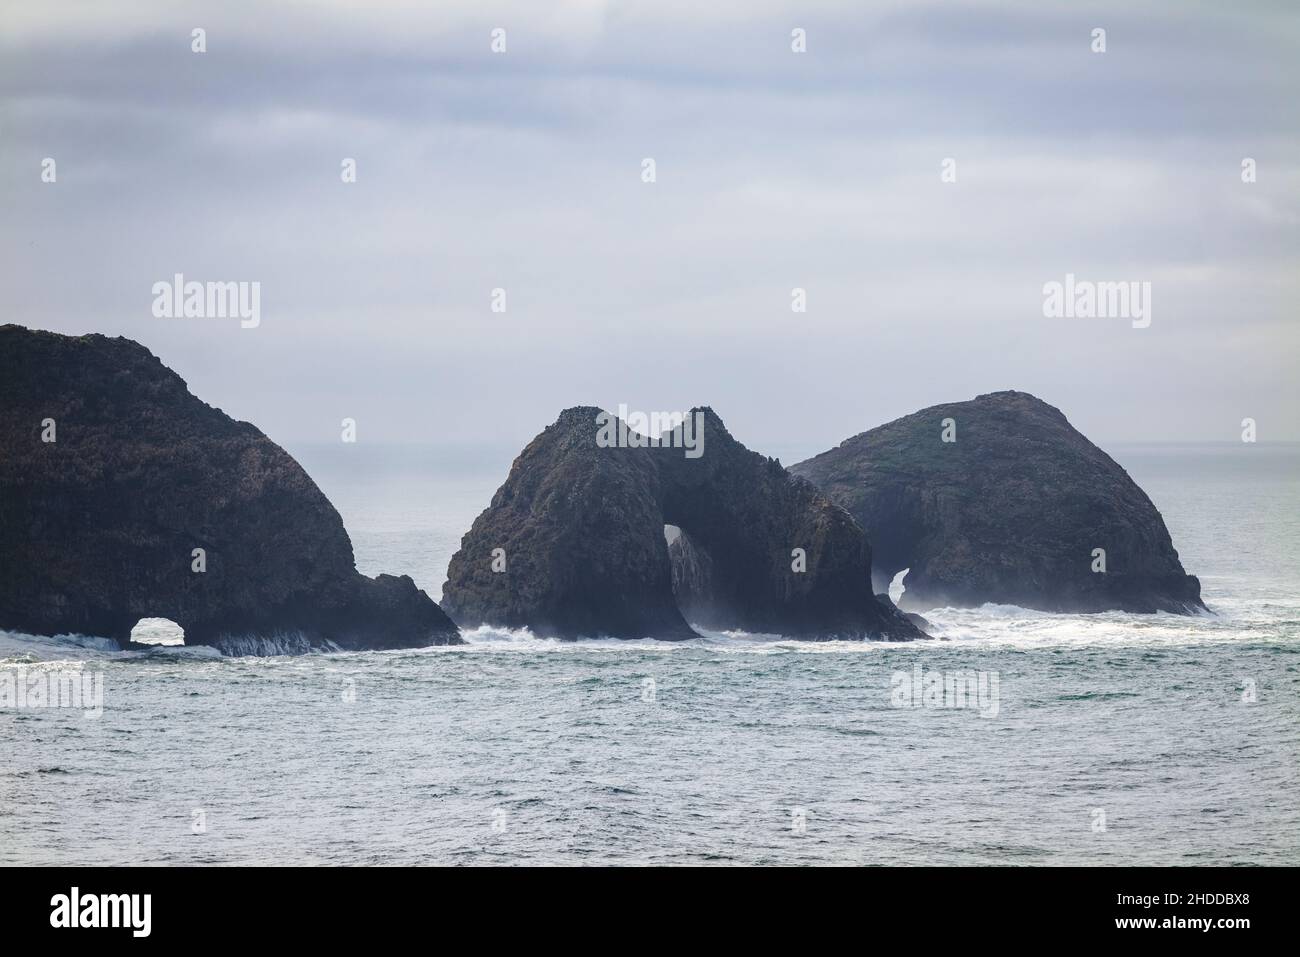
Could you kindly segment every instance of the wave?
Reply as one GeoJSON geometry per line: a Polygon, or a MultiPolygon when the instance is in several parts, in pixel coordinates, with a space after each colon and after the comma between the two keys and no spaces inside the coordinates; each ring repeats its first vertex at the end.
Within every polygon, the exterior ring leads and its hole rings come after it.
{"type": "Polygon", "coordinates": [[[268,635],[227,635],[211,646],[156,646],[122,651],[112,639],[82,635],[38,636],[0,630],[0,667],[52,661],[70,667],[101,659],[210,659],[215,657],[266,658],[314,654],[377,655],[525,652],[691,652],[757,654],[812,654],[939,650],[948,642],[1029,649],[1059,646],[1164,646],[1243,641],[1262,642],[1300,639],[1300,599],[1273,593],[1267,596],[1222,598],[1214,602],[1214,614],[1187,615],[1110,612],[1091,614],[1050,613],[1012,605],[988,604],[972,608],[942,607],[924,611],[929,633],[941,641],[896,643],[861,641],[808,642],[772,634],[711,630],[695,625],[701,639],[690,641],[659,641],[649,637],[641,639],[590,638],[574,641],[540,637],[527,628],[514,629],[488,626],[462,629],[463,645],[379,651],[352,652],[312,640],[297,632],[268,635]]]}
{"type": "Polygon", "coordinates": [[[28,666],[36,664],[65,667],[84,665],[88,662],[109,660],[206,659],[226,657],[263,657],[306,654],[315,651],[338,651],[338,646],[314,644],[300,633],[267,636],[239,635],[226,636],[213,645],[146,644],[123,649],[111,638],[73,634],[45,636],[0,630],[0,666],[28,666]]]}
{"type": "Polygon", "coordinates": [[[972,608],[939,607],[924,612],[931,635],[956,641],[1018,647],[1039,647],[1057,645],[1164,645],[1292,639],[1300,632],[1296,625],[1300,610],[1290,603],[1262,608],[1256,603],[1221,602],[1215,605],[1214,613],[1180,615],[1168,613],[1142,614],[1115,611],[1091,614],[1046,612],[1009,605],[987,604],[972,608]]]}
{"type": "Polygon", "coordinates": [[[36,662],[78,666],[86,661],[120,653],[120,649],[116,642],[108,638],[75,634],[52,636],[42,636],[10,631],[0,631],[0,666],[11,665],[29,665],[36,662]]]}
{"type": "Polygon", "coordinates": [[[527,629],[508,629],[485,626],[461,631],[467,643],[462,649],[539,652],[581,649],[596,651],[627,649],[666,651],[706,650],[711,652],[766,654],[941,650],[946,641],[1021,648],[1098,645],[1153,646],[1249,641],[1293,640],[1300,636],[1300,600],[1287,598],[1266,602],[1226,599],[1215,603],[1213,613],[1182,615],[1168,613],[1142,614],[1117,611],[1091,614],[1048,612],[1011,605],[989,603],[973,608],[944,607],[925,610],[929,633],[942,641],[897,643],[862,641],[809,642],[772,634],[711,630],[692,624],[702,637],[698,641],[664,642],[649,639],[623,640],[610,638],[569,641],[538,637],[527,629]]]}
{"type": "Polygon", "coordinates": [[[330,642],[314,641],[301,632],[279,632],[271,635],[224,635],[212,644],[222,654],[229,657],[254,657],[297,656],[320,652],[339,652],[341,648],[330,642]]]}

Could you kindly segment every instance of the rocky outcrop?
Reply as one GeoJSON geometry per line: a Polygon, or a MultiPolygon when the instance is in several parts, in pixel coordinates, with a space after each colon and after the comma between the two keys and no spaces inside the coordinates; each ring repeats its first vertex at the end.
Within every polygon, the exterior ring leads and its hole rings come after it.
{"type": "Polygon", "coordinates": [[[588,407],[568,409],[522,451],[488,509],[477,518],[450,564],[442,604],[460,624],[526,627],[549,636],[681,639],[696,635],[678,605],[665,525],[679,526],[685,538],[679,549],[679,587],[686,582],[691,621],[707,628],[734,629],[804,638],[910,638],[923,636],[907,619],[877,602],[869,586],[870,550],[865,536],[845,511],[832,504],[809,483],[789,475],[780,463],[743,448],[710,409],[694,410],[700,455],[686,455],[679,427],[674,444],[610,447],[598,442],[602,411],[588,407]]]}
{"type": "Polygon", "coordinates": [[[76,633],[106,636],[126,645],[133,625],[143,617],[168,617],[183,627],[186,644],[249,647],[395,648],[460,642],[454,623],[407,577],[364,578],[355,569],[351,543],[336,510],[294,459],[251,424],[236,421],[190,394],[184,382],[142,346],[130,340],[93,335],[73,337],[0,325],[0,628],[44,635],[76,633]]]}
{"type": "Polygon", "coordinates": [[[873,584],[882,592],[898,572],[909,568],[901,603],[906,609],[1003,603],[1051,611],[1092,612],[1107,610],[1189,613],[1203,609],[1198,579],[1185,573],[1162,517],[1148,497],[1116,462],[1073,428],[1060,411],[1029,394],[1009,391],[980,396],[973,400],[931,407],[844,441],[840,446],[790,468],[811,481],[856,518],[873,542],[873,584]]]}

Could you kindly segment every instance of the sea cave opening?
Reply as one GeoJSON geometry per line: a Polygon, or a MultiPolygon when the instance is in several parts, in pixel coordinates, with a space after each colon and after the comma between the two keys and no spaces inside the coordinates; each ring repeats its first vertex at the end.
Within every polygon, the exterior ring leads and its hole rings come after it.
{"type": "Polygon", "coordinates": [[[130,636],[131,643],[143,645],[166,646],[184,646],[184,629],[175,621],[160,617],[143,617],[133,626],[130,636]]]}
{"type": "Polygon", "coordinates": [[[899,570],[893,577],[888,587],[888,594],[890,599],[895,605],[899,604],[906,589],[904,582],[907,575],[910,571],[910,567],[899,570]]]}
{"type": "Polygon", "coordinates": [[[688,532],[678,525],[664,524],[664,533],[669,555],[673,596],[679,609],[688,624],[709,626],[715,616],[713,589],[714,570],[712,557],[688,532]]]}

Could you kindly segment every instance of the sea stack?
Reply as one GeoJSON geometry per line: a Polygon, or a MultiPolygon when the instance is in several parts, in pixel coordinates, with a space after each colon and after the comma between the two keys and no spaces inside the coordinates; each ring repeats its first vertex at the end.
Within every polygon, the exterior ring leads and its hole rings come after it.
{"type": "Polygon", "coordinates": [[[135,341],[98,335],[66,336],[9,325],[0,326],[0,628],[44,635],[75,633],[111,637],[126,646],[133,626],[143,617],[169,618],[184,628],[186,644],[215,645],[230,653],[309,648],[376,649],[459,643],[459,633],[448,617],[408,576],[363,577],[355,568],[352,546],[338,513],[296,461],[254,426],[231,418],[192,395],[181,378],[135,341]]]}
{"type": "Polygon", "coordinates": [[[873,584],[882,592],[898,572],[908,569],[901,606],[908,609],[1000,603],[1063,613],[1107,611],[1193,613],[1204,610],[1198,580],[1184,571],[1162,517],[1146,494],[1111,457],[1074,429],[1060,411],[1028,393],[1006,391],[925,409],[846,440],[837,447],[790,468],[811,481],[852,514],[873,542],[873,584]]]}
{"type": "Polygon", "coordinates": [[[450,564],[442,602],[458,624],[525,628],[543,636],[683,639],[697,636],[685,617],[704,628],[774,634],[803,639],[911,639],[925,636],[905,616],[875,599],[870,587],[870,547],[853,518],[805,481],[790,475],[777,461],[750,451],[733,438],[710,408],[693,409],[685,421],[699,448],[686,449],[681,427],[661,433],[648,445],[621,420],[593,407],[569,408],[522,451],[488,509],[478,517],[450,564]],[[682,531],[672,550],[678,562],[676,595],[666,525],[682,531]],[[619,443],[611,445],[600,436],[612,424],[619,443]]]}

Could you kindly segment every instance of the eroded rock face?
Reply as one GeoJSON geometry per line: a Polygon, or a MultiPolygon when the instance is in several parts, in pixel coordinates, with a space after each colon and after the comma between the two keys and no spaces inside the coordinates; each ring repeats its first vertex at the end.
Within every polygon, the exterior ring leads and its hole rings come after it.
{"type": "Polygon", "coordinates": [[[1190,613],[1203,609],[1198,579],[1185,573],[1159,511],[1120,466],[1070,425],[1061,411],[1026,393],[998,392],[967,401],[931,407],[846,440],[836,448],[790,468],[810,480],[854,516],[873,542],[873,583],[882,592],[897,572],[908,568],[901,605],[911,609],[1003,603],[1051,611],[1088,612],[1111,610],[1190,613]],[[1094,572],[1094,549],[1105,550],[1105,572],[1094,572]],[[956,441],[942,442],[945,419],[952,419],[956,441]]]}
{"type": "Polygon", "coordinates": [[[550,636],[681,639],[695,636],[674,598],[672,566],[663,526],[676,525],[686,534],[695,570],[707,568],[707,594],[693,585],[690,607],[692,620],[703,626],[811,638],[883,638],[900,640],[923,636],[907,619],[877,603],[869,585],[870,549],[860,527],[808,483],[789,475],[778,462],[752,452],[733,439],[713,411],[703,408],[703,453],[693,459],[679,447],[601,447],[597,442],[599,408],[585,407],[567,410],[522,451],[488,509],[478,517],[450,564],[442,603],[460,624],[523,627],[550,636]],[[803,549],[806,571],[794,571],[793,549],[803,549]]]}
{"type": "MultiPolygon", "coordinates": [[[[678,607],[688,621],[699,621],[712,612],[714,598],[712,560],[706,551],[697,547],[688,534],[679,530],[676,536],[668,539],[668,547],[673,593],[678,607]]],[[[673,529],[677,526],[666,526],[673,529]]]]}
{"type": "Polygon", "coordinates": [[[365,578],[355,570],[352,546],[338,513],[294,459],[250,424],[233,420],[190,394],[182,380],[137,342],[97,335],[73,337],[0,325],[0,627],[37,634],[79,633],[112,637],[125,647],[133,625],[142,617],[168,617],[183,627],[186,643],[255,647],[261,639],[287,646],[336,646],[346,649],[409,647],[460,641],[453,622],[407,577],[365,578]],[[195,548],[204,549],[205,572],[194,572],[195,548]],[[53,420],[55,442],[42,441],[46,420],[53,420]]]}

